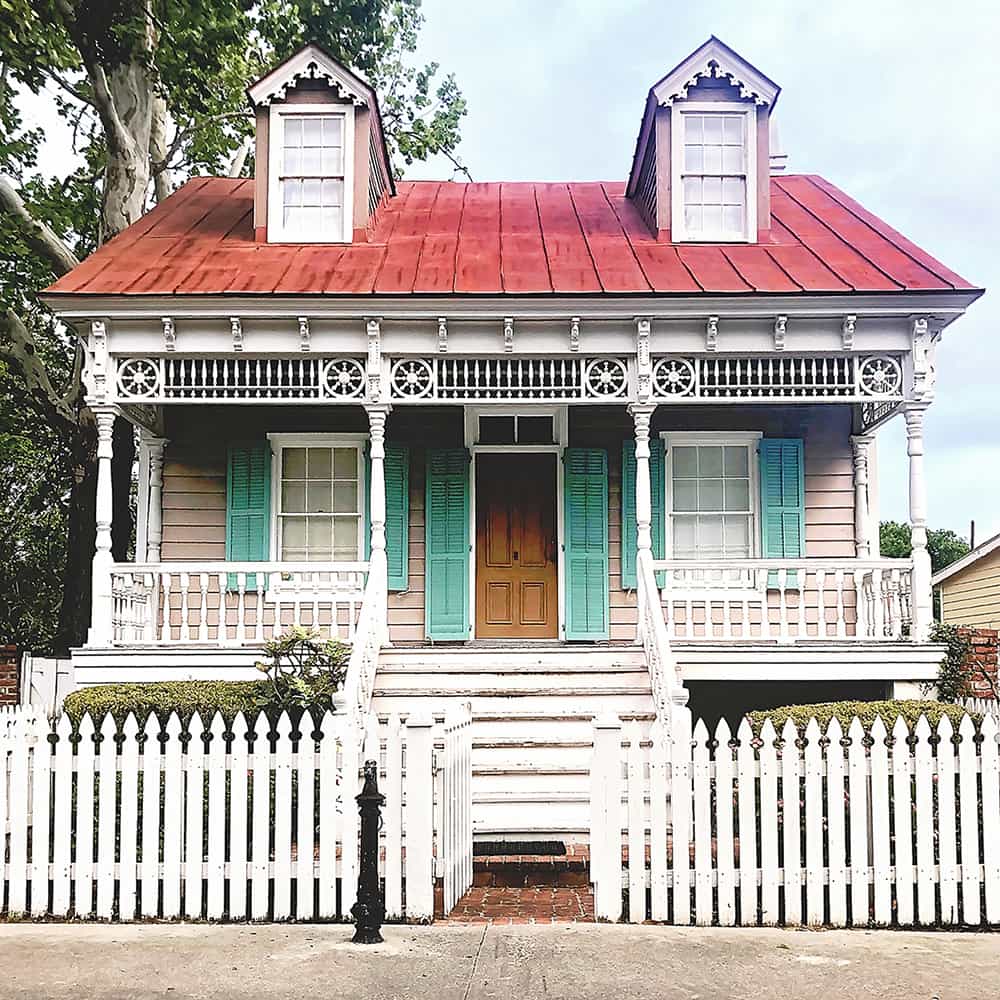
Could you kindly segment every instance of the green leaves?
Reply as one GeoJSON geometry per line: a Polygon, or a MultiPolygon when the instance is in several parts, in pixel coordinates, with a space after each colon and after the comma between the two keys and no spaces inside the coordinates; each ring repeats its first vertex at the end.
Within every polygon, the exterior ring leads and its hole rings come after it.
{"type": "Polygon", "coordinates": [[[334,696],[344,682],[351,648],[336,640],[322,640],[316,630],[294,626],[264,645],[266,661],[257,664],[258,669],[267,674],[269,685],[267,692],[259,694],[258,707],[271,707],[308,709],[321,712],[334,709],[334,696]]]}
{"type": "MultiPolygon", "coordinates": [[[[935,573],[968,554],[970,550],[967,541],[949,529],[929,529],[927,533],[927,546],[931,559],[932,569],[935,573]]],[[[886,558],[909,558],[912,553],[911,528],[908,524],[892,521],[883,521],[880,525],[880,554],[886,558]]]]}

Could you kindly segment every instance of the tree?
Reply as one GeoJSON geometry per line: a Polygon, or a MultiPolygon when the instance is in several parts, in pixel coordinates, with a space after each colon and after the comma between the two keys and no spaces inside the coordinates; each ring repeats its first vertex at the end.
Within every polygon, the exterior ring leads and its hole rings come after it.
{"type": "MultiPolygon", "coordinates": [[[[968,542],[949,529],[929,529],[927,533],[927,545],[934,574],[967,554],[970,550],[968,542]]],[[[880,552],[883,557],[892,558],[909,558],[912,552],[911,531],[910,525],[893,521],[882,521],[880,525],[880,552]]]]}
{"type": "MultiPolygon", "coordinates": [[[[54,617],[53,574],[60,573],[58,624],[48,641],[53,648],[64,649],[82,641],[89,612],[89,565],[95,541],[96,432],[81,386],[82,344],[75,331],[65,330],[37,298],[37,292],[141,216],[151,201],[163,200],[186,173],[245,172],[252,124],[245,102],[245,85],[310,39],[364,72],[380,95],[389,149],[398,166],[441,152],[461,170],[455,155],[465,103],[452,75],[438,77],[438,65],[414,66],[412,58],[423,17],[417,0],[0,0],[0,400],[16,434],[0,443],[0,471],[7,480],[25,468],[36,481],[0,509],[0,534],[7,543],[27,524],[45,523],[45,539],[63,538],[62,555],[40,557],[25,533],[13,553],[14,573],[41,592],[40,607],[27,616],[0,604],[0,637],[34,644],[47,638],[36,628],[39,618],[54,617]],[[25,125],[22,109],[24,94],[51,95],[72,136],[72,165],[62,177],[41,176],[35,154],[42,133],[25,125]]],[[[131,533],[128,504],[134,441],[131,429],[120,420],[115,439],[115,559],[124,558],[131,533]]]]}

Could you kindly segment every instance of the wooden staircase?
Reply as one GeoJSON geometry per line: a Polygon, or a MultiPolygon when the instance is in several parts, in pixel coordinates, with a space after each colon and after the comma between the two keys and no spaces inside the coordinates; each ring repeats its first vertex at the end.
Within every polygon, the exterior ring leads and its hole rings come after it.
{"type": "Polygon", "coordinates": [[[476,839],[524,839],[559,838],[574,842],[586,840],[589,830],[590,761],[593,717],[608,711],[627,719],[638,719],[647,728],[655,715],[643,650],[638,646],[509,644],[384,649],[380,657],[373,702],[374,711],[382,718],[393,712],[405,717],[418,709],[442,718],[450,702],[471,702],[473,715],[473,828],[476,839]]]}

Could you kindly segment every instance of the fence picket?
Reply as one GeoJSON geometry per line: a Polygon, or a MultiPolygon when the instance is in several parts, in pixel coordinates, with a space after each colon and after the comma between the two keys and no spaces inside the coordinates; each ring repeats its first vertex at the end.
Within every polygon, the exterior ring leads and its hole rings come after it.
{"type": "Polygon", "coordinates": [[[328,711],[324,715],[319,728],[322,735],[320,747],[319,812],[319,876],[318,915],[320,919],[331,919],[337,915],[336,892],[337,866],[337,845],[339,841],[338,807],[340,791],[337,785],[339,725],[338,720],[328,711]]]}
{"type": "Polygon", "coordinates": [[[10,830],[9,845],[8,914],[19,915],[26,911],[27,901],[27,874],[30,777],[30,758],[33,741],[33,714],[25,713],[19,720],[16,716],[10,730],[12,741],[8,802],[10,830]]]}
{"type": "Polygon", "coordinates": [[[273,920],[283,920],[291,916],[291,839],[293,786],[292,779],[293,766],[291,733],[292,723],[286,710],[278,718],[275,728],[277,737],[274,758],[274,811],[273,920]]]}
{"type": "Polygon", "coordinates": [[[830,721],[827,728],[826,769],[827,775],[826,790],[828,841],[829,897],[829,923],[835,927],[847,926],[847,912],[845,814],[845,767],[842,726],[835,716],[830,721]]]}
{"type": "Polygon", "coordinates": [[[998,726],[996,717],[991,713],[984,717],[981,727],[982,819],[983,825],[983,856],[985,891],[985,915],[987,923],[994,924],[1000,920],[1000,749],[998,745],[998,726]]]}
{"type": "Polygon", "coordinates": [[[761,923],[766,926],[778,925],[779,919],[778,777],[777,734],[770,719],[766,719],[761,729],[760,776],[761,884],[761,923]]]}
{"type": "Polygon", "coordinates": [[[359,793],[359,735],[353,726],[347,725],[343,731],[341,790],[342,855],[341,874],[341,909],[344,916],[349,915],[356,900],[359,857],[359,819],[355,796],[359,793]]]}
{"type": "MultiPolygon", "coordinates": [[[[71,868],[73,797],[73,766],[72,723],[65,713],[59,720],[56,729],[57,738],[53,766],[53,791],[52,898],[51,915],[62,917],[68,915],[71,901],[71,868]]],[[[0,732],[0,786],[6,786],[6,763],[4,757],[4,739],[0,732]]],[[[3,803],[5,787],[0,792],[0,829],[4,828],[5,817],[3,803]]]]}
{"type": "Polygon", "coordinates": [[[695,861],[695,919],[697,925],[707,925],[712,923],[712,881],[711,776],[708,743],[708,731],[703,721],[699,720],[693,731],[694,827],[695,861]]]}
{"type": "Polygon", "coordinates": [[[221,714],[217,710],[210,726],[210,738],[207,757],[208,785],[206,911],[207,919],[220,919],[224,913],[225,897],[225,849],[227,818],[226,811],[226,745],[225,741],[226,725],[221,714]]]}
{"type": "Polygon", "coordinates": [[[967,925],[979,925],[981,918],[979,867],[980,860],[979,847],[978,785],[977,772],[978,759],[975,743],[975,727],[970,717],[965,714],[959,727],[961,741],[959,745],[959,780],[961,839],[962,897],[962,920],[967,925]]]}
{"type": "Polygon", "coordinates": [[[685,707],[676,711],[673,720],[671,755],[671,802],[673,814],[672,834],[673,892],[673,923],[681,925],[691,924],[690,875],[690,854],[692,822],[691,711],[685,707]]]}
{"type": "Polygon", "coordinates": [[[140,868],[141,890],[141,913],[143,917],[152,918],[158,916],[159,896],[160,832],[161,828],[160,798],[161,784],[161,745],[158,738],[161,730],[156,714],[151,712],[147,718],[143,731],[142,754],[142,778],[140,803],[142,812],[141,827],[141,859],[140,868]]]}
{"type": "Polygon", "coordinates": [[[748,719],[744,718],[738,730],[737,771],[739,843],[740,901],[740,924],[745,926],[757,924],[758,914],[757,875],[757,822],[755,756],[752,740],[752,729],[748,719]]]}
{"type": "Polygon", "coordinates": [[[914,920],[914,898],[913,839],[911,778],[909,770],[909,730],[903,718],[898,716],[892,729],[893,745],[891,758],[893,783],[892,799],[893,803],[896,904],[897,921],[900,926],[910,926],[914,920]]]}
{"type": "Polygon", "coordinates": [[[867,766],[864,727],[856,716],[852,721],[848,731],[850,742],[848,754],[848,782],[850,809],[851,921],[853,926],[863,926],[868,922],[869,910],[869,838],[867,818],[868,790],[867,766]]]}
{"type": "MultiPolygon", "coordinates": [[[[871,810],[874,917],[875,925],[888,927],[892,918],[891,846],[889,782],[888,734],[883,720],[878,716],[871,726],[871,782],[872,804],[871,810]]],[[[849,732],[851,743],[859,742],[864,733],[861,728],[861,735],[857,739],[849,732]]],[[[861,921],[852,916],[852,922],[857,926],[861,921]]],[[[852,721],[851,730],[857,732],[852,721]]],[[[852,812],[852,837],[853,833],[853,816],[852,812]]]]}
{"type": "Polygon", "coordinates": [[[936,884],[934,868],[933,762],[931,754],[931,729],[926,716],[922,714],[917,723],[914,733],[916,740],[914,762],[914,780],[916,808],[917,917],[920,924],[932,927],[936,918],[936,884]]]}
{"type": "Polygon", "coordinates": [[[169,919],[181,916],[182,864],[184,837],[184,788],[182,724],[178,714],[175,710],[167,719],[164,755],[163,874],[163,917],[169,919]]]}
{"type": "Polygon", "coordinates": [[[627,777],[626,786],[627,808],[626,812],[627,828],[629,903],[629,922],[642,923],[646,917],[646,883],[644,801],[645,771],[640,738],[640,728],[638,722],[633,720],[625,726],[624,736],[628,744],[627,755],[627,777]]]}
{"type": "Polygon", "coordinates": [[[947,927],[958,923],[958,895],[956,800],[955,794],[956,762],[953,726],[947,715],[942,715],[937,727],[938,745],[936,750],[939,839],[939,872],[941,923],[947,927]]]}
{"type": "Polygon", "coordinates": [[[594,720],[592,769],[596,783],[592,789],[591,817],[592,873],[595,889],[595,915],[598,920],[617,921],[621,919],[622,910],[621,789],[621,724],[617,716],[603,715],[594,720]]]}
{"type": "Polygon", "coordinates": [[[104,717],[101,728],[101,741],[98,747],[98,829],[96,864],[97,886],[97,916],[102,919],[112,919],[114,903],[116,847],[115,841],[117,801],[116,788],[116,764],[117,748],[115,742],[117,730],[113,717],[109,714],[104,717]]]}
{"type": "Polygon", "coordinates": [[[52,749],[48,739],[51,730],[47,718],[41,714],[34,721],[34,749],[32,759],[32,787],[31,810],[32,814],[31,863],[30,871],[31,885],[30,911],[33,916],[44,916],[48,910],[49,900],[49,870],[50,828],[52,749]]]}
{"type": "Polygon", "coordinates": [[[809,722],[805,731],[804,767],[805,771],[805,857],[806,879],[806,920],[811,925],[822,925],[824,918],[824,878],[823,799],[823,754],[820,744],[821,730],[814,716],[809,722]]]}
{"type": "Polygon", "coordinates": [[[76,759],[77,769],[76,792],[77,805],[74,912],[78,918],[86,918],[93,912],[94,860],[94,830],[95,726],[88,712],[81,719],[78,729],[79,736],[76,759]]]}
{"type": "Polygon", "coordinates": [[[189,739],[186,747],[185,760],[186,777],[185,790],[186,807],[184,861],[184,916],[196,919],[202,916],[202,905],[204,845],[204,727],[199,714],[195,711],[188,725],[189,739]]]}
{"type": "Polygon", "coordinates": [[[295,915],[297,920],[311,920],[314,915],[314,869],[315,847],[314,825],[315,761],[315,742],[312,737],[313,723],[311,715],[306,711],[299,724],[300,737],[298,742],[297,765],[297,810],[295,842],[296,846],[296,892],[295,915]]]}
{"type": "Polygon", "coordinates": [[[271,810],[270,724],[265,713],[260,712],[255,722],[252,761],[252,782],[251,881],[251,919],[260,920],[267,916],[269,900],[271,810]]]}
{"type": "Polygon", "coordinates": [[[402,915],[402,738],[401,723],[398,714],[394,713],[388,717],[386,729],[386,779],[384,789],[386,804],[383,812],[384,818],[386,864],[385,871],[385,907],[387,919],[399,919],[402,915]]]}
{"type": "Polygon", "coordinates": [[[132,920],[136,913],[139,795],[138,781],[139,775],[139,724],[134,714],[129,712],[123,724],[120,763],[121,810],[119,840],[120,861],[119,870],[119,900],[118,911],[119,919],[132,920]]]}
{"type": "Polygon", "coordinates": [[[667,921],[669,917],[668,860],[667,853],[668,804],[668,783],[667,764],[669,757],[669,747],[663,725],[657,720],[652,727],[652,741],[650,761],[650,863],[651,919],[655,921],[667,921]]]}
{"type": "Polygon", "coordinates": [[[248,778],[249,766],[247,734],[248,726],[244,713],[238,712],[231,723],[232,741],[230,747],[230,784],[229,869],[229,898],[228,911],[230,919],[239,920],[247,917],[248,799],[248,778]]]}
{"type": "Polygon", "coordinates": [[[798,732],[793,721],[789,717],[782,730],[781,774],[782,778],[782,835],[784,886],[784,921],[788,926],[802,923],[801,792],[801,763],[797,745],[798,732]]]}
{"type": "Polygon", "coordinates": [[[734,775],[733,751],[731,747],[732,733],[724,717],[718,723],[715,736],[716,792],[716,857],[718,912],[719,923],[723,926],[733,926],[736,921],[733,803],[734,799],[733,779],[734,775]]]}

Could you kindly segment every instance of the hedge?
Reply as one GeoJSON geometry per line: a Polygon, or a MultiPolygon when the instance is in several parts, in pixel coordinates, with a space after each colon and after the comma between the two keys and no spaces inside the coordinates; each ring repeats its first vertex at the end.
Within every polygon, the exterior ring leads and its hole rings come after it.
{"type": "Polygon", "coordinates": [[[243,681],[187,681],[120,683],[87,687],[67,695],[62,708],[76,727],[84,714],[89,712],[97,727],[109,712],[120,726],[130,712],[134,713],[141,728],[153,712],[164,724],[172,711],[177,711],[185,728],[196,711],[204,724],[209,725],[216,712],[221,712],[226,722],[231,722],[238,712],[244,712],[249,719],[254,719],[260,710],[261,700],[268,698],[272,691],[271,683],[265,680],[243,681]]]}
{"type": "Polygon", "coordinates": [[[811,718],[815,717],[824,733],[830,720],[836,717],[846,733],[855,716],[859,718],[867,733],[877,717],[881,717],[887,729],[891,730],[898,716],[902,716],[912,731],[921,715],[925,715],[932,728],[936,727],[942,716],[947,715],[957,731],[963,717],[968,713],[978,728],[983,716],[965,710],[962,706],[930,700],[886,700],[882,701],[845,701],[786,706],[747,713],[755,736],[759,736],[765,720],[770,719],[779,735],[788,718],[792,720],[802,735],[811,718]]]}

